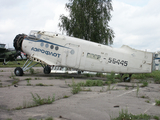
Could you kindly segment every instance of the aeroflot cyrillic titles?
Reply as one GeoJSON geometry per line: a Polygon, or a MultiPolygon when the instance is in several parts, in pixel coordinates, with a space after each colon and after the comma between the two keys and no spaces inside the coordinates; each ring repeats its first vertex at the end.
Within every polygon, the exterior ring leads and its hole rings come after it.
{"type": "Polygon", "coordinates": [[[36,48],[32,47],[31,50],[31,51],[40,52],[47,55],[51,55],[55,57],[58,57],[59,59],[60,55],[59,53],[55,53],[48,51],[42,50],[44,49],[36,48]]]}

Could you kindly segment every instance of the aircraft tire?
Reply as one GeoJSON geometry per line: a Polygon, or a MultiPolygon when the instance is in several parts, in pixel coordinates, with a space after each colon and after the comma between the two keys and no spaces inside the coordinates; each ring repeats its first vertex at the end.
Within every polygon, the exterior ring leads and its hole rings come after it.
{"type": "Polygon", "coordinates": [[[81,71],[76,72],[80,75],[82,71],[81,71]]]}
{"type": "Polygon", "coordinates": [[[49,66],[45,66],[44,70],[44,74],[50,74],[51,70],[51,68],[49,66]]]}
{"type": "Polygon", "coordinates": [[[129,77],[125,77],[124,80],[124,82],[130,82],[131,78],[129,77]]]}
{"type": "Polygon", "coordinates": [[[23,76],[23,72],[22,68],[18,67],[16,68],[15,68],[14,72],[16,76],[23,76]]]}

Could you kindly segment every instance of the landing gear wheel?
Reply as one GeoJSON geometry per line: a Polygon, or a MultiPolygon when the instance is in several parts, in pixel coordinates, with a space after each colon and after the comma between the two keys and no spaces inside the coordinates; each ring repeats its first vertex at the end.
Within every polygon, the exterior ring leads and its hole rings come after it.
{"type": "Polygon", "coordinates": [[[16,68],[15,68],[14,72],[16,76],[23,76],[23,72],[22,68],[18,67],[16,68]]]}
{"type": "Polygon", "coordinates": [[[81,71],[76,72],[80,75],[82,71],[81,71]]]}
{"type": "Polygon", "coordinates": [[[132,74],[129,74],[129,77],[125,77],[124,80],[124,82],[130,82],[131,80],[131,78],[132,74]]]}
{"type": "Polygon", "coordinates": [[[130,80],[130,77],[125,77],[124,80],[124,82],[130,82],[131,78],[130,80]]]}
{"type": "Polygon", "coordinates": [[[51,70],[51,68],[49,66],[45,66],[44,70],[44,74],[50,74],[51,70]]]}

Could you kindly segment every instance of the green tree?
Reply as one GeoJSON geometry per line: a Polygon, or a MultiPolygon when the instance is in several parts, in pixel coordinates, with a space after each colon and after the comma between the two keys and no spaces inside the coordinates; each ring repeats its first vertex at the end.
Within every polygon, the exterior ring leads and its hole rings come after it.
{"type": "Polygon", "coordinates": [[[113,44],[114,33],[112,29],[109,27],[108,23],[111,19],[111,11],[113,10],[112,3],[111,5],[112,0],[70,0],[68,1],[70,2],[65,5],[67,10],[70,12],[69,17],[68,17],[64,15],[60,15],[60,22],[58,25],[62,31],[66,32],[67,35],[76,37],[87,40],[103,44],[109,45],[113,44]]]}

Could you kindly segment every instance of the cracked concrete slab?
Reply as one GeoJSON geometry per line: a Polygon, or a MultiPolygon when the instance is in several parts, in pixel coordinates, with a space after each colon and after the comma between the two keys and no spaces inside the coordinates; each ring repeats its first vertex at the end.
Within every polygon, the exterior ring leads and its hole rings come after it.
{"type": "Polygon", "coordinates": [[[24,120],[28,120],[28,118],[33,118],[38,119],[50,117],[50,116],[54,118],[54,120],[109,120],[119,115],[119,111],[127,109],[129,113],[136,114],[144,114],[160,116],[159,106],[155,106],[155,100],[160,98],[160,87],[158,84],[150,83],[148,87],[140,88],[138,92],[138,97],[137,94],[136,84],[130,83],[118,83],[110,86],[114,89],[108,90],[108,86],[100,87],[85,87],[85,90],[75,95],[71,94],[71,87],[68,86],[68,84],[72,84],[73,76],[76,83],[83,81],[85,81],[90,78],[78,77],[74,77],[72,74],[70,78],[61,75],[61,74],[56,75],[54,72],[49,75],[43,75],[43,68],[35,68],[36,74],[25,73],[24,76],[18,77],[13,76],[14,68],[0,68],[0,82],[3,87],[0,88],[0,120],[5,120],[8,118],[12,118],[12,120],[18,120],[16,119],[24,120]],[[33,99],[31,93],[36,94],[36,93],[42,98],[48,98],[48,96],[52,97],[54,93],[55,97],[55,101],[51,104],[47,104],[35,107],[28,108],[24,109],[16,110],[14,109],[20,106],[28,106],[33,103],[33,99]],[[16,80],[18,80],[17,87],[11,84],[16,80]],[[46,86],[36,86],[40,83],[46,86]],[[91,91],[84,91],[88,89],[91,91]],[[27,85],[29,82],[31,85],[27,85]],[[128,87],[128,89],[125,88],[128,87]]]}

